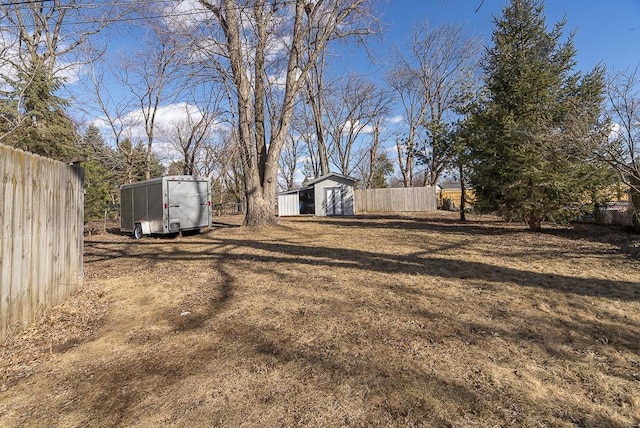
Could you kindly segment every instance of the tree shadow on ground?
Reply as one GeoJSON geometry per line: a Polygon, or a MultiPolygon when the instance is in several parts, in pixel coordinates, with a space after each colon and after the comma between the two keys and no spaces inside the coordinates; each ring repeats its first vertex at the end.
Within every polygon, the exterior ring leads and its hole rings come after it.
{"type": "MultiPolygon", "coordinates": [[[[442,280],[468,280],[470,288],[478,285],[499,287],[503,283],[552,290],[580,296],[603,297],[624,301],[640,301],[640,283],[581,278],[512,268],[474,261],[446,259],[423,250],[409,255],[381,254],[370,251],[307,245],[293,242],[273,242],[209,235],[205,239],[183,240],[178,248],[168,248],[161,242],[150,240],[132,248],[118,248],[115,257],[152,260],[157,262],[186,261],[211,264],[222,276],[221,282],[201,291],[215,294],[193,320],[182,322],[170,313],[176,335],[202,328],[235,298],[235,268],[276,274],[280,265],[323,268],[328,272],[343,269],[392,275],[407,274],[442,280]]],[[[238,363],[239,367],[249,365],[265,372],[295,369],[300,376],[311,373],[304,381],[321,382],[320,378],[329,379],[328,383],[318,385],[331,395],[337,387],[331,380],[346,382],[369,392],[367,398],[377,403],[376,416],[387,416],[391,420],[420,423],[429,420],[435,425],[451,424],[446,415],[433,411],[433,403],[411,393],[417,389],[437,392],[436,404],[456,407],[461,413],[490,418],[495,410],[484,404],[489,393],[490,402],[505,402],[518,397],[500,396],[504,391],[475,390],[472,384],[416,369],[406,361],[395,367],[345,346],[323,341],[303,345],[274,326],[255,325],[235,319],[219,326],[226,346],[249,351],[238,363]],[[393,399],[399,396],[404,400],[404,405],[393,399]]],[[[439,334],[433,324],[454,325],[455,339],[479,347],[490,345],[496,334],[513,343],[525,342],[541,349],[543,353],[557,359],[575,361],[579,358],[563,350],[562,345],[574,339],[568,336],[552,338],[539,330],[545,327],[556,332],[569,331],[580,337],[585,349],[602,343],[602,338],[615,337],[609,346],[627,349],[636,354],[640,351],[634,333],[640,330],[638,324],[600,321],[590,322],[578,320],[568,321],[540,316],[527,325],[498,330],[488,321],[465,322],[453,317],[423,310],[412,315],[433,330],[430,338],[437,342],[449,338],[439,334]]],[[[96,411],[103,421],[115,412],[121,423],[127,414],[143,397],[136,392],[125,398],[132,404],[125,404],[111,397],[127,386],[141,384],[150,378],[157,388],[165,388],[189,375],[206,371],[209,363],[220,357],[217,350],[212,348],[183,349],[177,359],[191,362],[189,369],[174,365],[159,354],[144,354],[142,360],[133,360],[125,366],[96,365],[79,373],[90,372],[107,382],[96,387],[106,406],[96,411]],[[122,375],[110,375],[116,368],[122,375]]],[[[410,300],[416,295],[425,293],[424,289],[384,281],[385,277],[369,287],[383,287],[410,300]]],[[[616,422],[605,415],[591,416],[578,425],[616,426],[616,422]]],[[[114,243],[95,241],[86,245],[105,256],[114,243]]],[[[570,409],[575,418],[587,412],[583,409],[570,409]]],[[[77,397],[82,397],[87,388],[78,386],[77,397]]],[[[407,312],[407,308],[399,305],[391,310],[407,312]]],[[[502,414],[497,420],[506,423],[511,420],[502,414]]],[[[616,367],[616,376],[628,376],[616,367]]],[[[289,280],[284,273],[280,273],[283,281],[289,280]]],[[[376,310],[390,310],[382,305],[376,310]]],[[[337,302],[326,302],[335,308],[337,302]]],[[[366,420],[373,425],[378,421],[366,420]]]]}
{"type": "Polygon", "coordinates": [[[311,217],[298,220],[306,222],[339,227],[354,227],[366,229],[392,229],[415,230],[426,230],[434,232],[451,233],[457,234],[459,233],[496,236],[523,232],[517,227],[507,227],[507,224],[501,221],[468,221],[464,222],[450,218],[427,218],[393,215],[358,215],[354,216],[311,217]]]}
{"type": "MultiPolygon", "coordinates": [[[[280,242],[268,242],[255,240],[224,238],[211,238],[211,251],[158,251],[154,245],[138,245],[133,252],[126,249],[117,249],[107,258],[130,257],[155,260],[178,259],[194,261],[231,260],[267,264],[277,264],[298,263],[337,269],[341,268],[375,272],[387,274],[411,274],[444,279],[476,280],[491,283],[512,283],[520,286],[541,288],[584,296],[602,297],[624,301],[640,301],[640,282],[618,281],[600,278],[584,278],[552,273],[525,270],[473,261],[446,258],[435,256],[425,250],[408,255],[384,254],[360,250],[303,245],[280,242]],[[236,251],[219,252],[218,248],[232,248],[236,251]]],[[[100,242],[86,244],[95,250],[99,250],[100,242]]],[[[102,247],[102,252],[109,252],[110,245],[102,247]]]]}
{"type": "Polygon", "coordinates": [[[326,224],[338,227],[348,227],[390,229],[421,230],[446,234],[467,234],[471,236],[496,236],[529,233],[533,236],[540,235],[552,236],[574,240],[582,240],[619,246],[624,243],[640,237],[639,233],[628,228],[587,223],[572,223],[563,226],[550,224],[538,232],[530,231],[524,223],[514,222],[509,222],[499,219],[486,220],[488,219],[462,221],[458,219],[449,217],[430,217],[387,215],[356,215],[358,216],[314,217],[299,220],[319,224],[326,224]]]}

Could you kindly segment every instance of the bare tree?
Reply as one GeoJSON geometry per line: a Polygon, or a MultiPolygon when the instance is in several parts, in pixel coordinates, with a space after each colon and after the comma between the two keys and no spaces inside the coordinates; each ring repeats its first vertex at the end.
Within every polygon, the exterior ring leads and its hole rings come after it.
{"type": "Polygon", "coordinates": [[[348,175],[368,156],[366,151],[360,150],[363,143],[363,135],[372,133],[377,119],[388,111],[389,101],[386,93],[374,84],[360,77],[350,76],[343,87],[339,88],[336,94],[326,106],[326,119],[331,137],[331,161],[341,174],[348,175]]]}
{"type": "Polygon", "coordinates": [[[97,63],[95,63],[89,73],[86,74],[86,78],[83,83],[85,87],[93,96],[95,103],[94,107],[97,111],[93,113],[99,116],[96,123],[99,128],[104,128],[108,129],[113,144],[118,153],[123,156],[124,160],[126,182],[131,183],[134,179],[135,149],[135,145],[131,143],[132,137],[130,128],[136,124],[130,122],[128,118],[129,109],[133,101],[125,97],[118,99],[114,98],[108,88],[107,77],[114,70],[108,66],[106,69],[100,69],[97,63]]]}
{"type": "MultiPolygon", "coordinates": [[[[306,101],[305,105],[308,105],[313,119],[312,123],[316,138],[315,137],[316,149],[313,153],[318,162],[318,170],[315,174],[316,177],[329,173],[329,163],[330,153],[327,144],[327,137],[323,119],[324,108],[325,86],[324,82],[326,59],[326,50],[322,50],[316,63],[312,66],[305,82],[306,97],[306,101]]],[[[312,150],[309,147],[311,155],[312,150]]]]}
{"type": "Polygon", "coordinates": [[[283,181],[279,183],[282,190],[290,190],[294,188],[296,184],[295,181],[296,174],[299,169],[299,165],[300,159],[303,154],[303,146],[302,142],[297,135],[292,135],[290,134],[287,139],[282,151],[280,161],[280,175],[283,181]]]}
{"type": "Polygon", "coordinates": [[[175,40],[168,34],[154,27],[143,49],[133,55],[129,54],[123,65],[124,82],[134,97],[142,117],[142,122],[146,136],[146,175],[147,179],[151,178],[150,173],[153,148],[157,125],[157,115],[162,102],[170,102],[172,98],[169,85],[180,86],[178,75],[181,51],[175,40]]]}
{"type": "Polygon", "coordinates": [[[180,157],[179,161],[182,168],[181,174],[192,175],[199,175],[199,170],[198,166],[204,148],[212,137],[213,130],[217,117],[216,111],[206,110],[202,111],[195,106],[185,103],[181,103],[180,108],[184,110],[179,119],[168,124],[165,129],[161,132],[163,140],[167,142],[171,147],[179,153],[180,157]]]}
{"type": "Polygon", "coordinates": [[[635,210],[635,223],[640,226],[640,72],[638,66],[630,72],[620,72],[610,75],[608,80],[607,93],[609,108],[609,116],[612,123],[611,133],[605,144],[601,146],[599,154],[617,173],[621,181],[631,189],[633,203],[635,210]]]}
{"type": "Polygon", "coordinates": [[[383,118],[379,117],[374,123],[371,135],[371,141],[369,145],[363,148],[363,153],[359,156],[363,159],[357,166],[358,175],[360,179],[362,187],[366,189],[377,187],[379,184],[376,179],[382,169],[380,164],[381,156],[380,146],[381,140],[381,134],[383,118]]]}
{"type": "MultiPolygon", "coordinates": [[[[0,42],[2,46],[2,65],[0,74],[0,100],[2,104],[0,111],[0,138],[4,138],[23,125],[38,133],[41,125],[47,122],[56,123],[59,129],[67,129],[51,141],[43,136],[44,141],[31,141],[32,145],[47,153],[51,145],[53,151],[69,149],[70,140],[75,140],[73,125],[63,112],[67,102],[55,95],[67,80],[74,78],[82,63],[80,54],[87,40],[105,27],[111,21],[102,19],[108,12],[112,17],[117,16],[115,5],[104,4],[89,8],[75,0],[52,0],[48,1],[14,1],[0,3],[0,42]],[[39,114],[38,128],[32,123],[39,114]]],[[[23,135],[15,141],[24,140],[23,135]]]]}
{"type": "Polygon", "coordinates": [[[406,187],[414,185],[414,173],[416,157],[427,167],[423,184],[435,184],[453,154],[452,143],[448,137],[450,125],[454,122],[455,111],[464,92],[471,89],[478,56],[482,45],[477,39],[467,37],[461,25],[448,24],[433,29],[426,23],[414,31],[411,41],[403,50],[398,48],[395,55],[393,68],[387,77],[388,82],[398,96],[402,104],[407,128],[405,135],[396,139],[399,167],[406,187]]]}
{"type": "Polygon", "coordinates": [[[237,142],[233,136],[233,132],[217,129],[215,133],[215,138],[211,140],[209,145],[204,146],[201,175],[211,177],[215,187],[217,182],[218,194],[212,199],[221,204],[225,202],[242,202],[244,198],[244,191],[242,165],[239,149],[237,142]]]}
{"type": "Polygon", "coordinates": [[[199,1],[213,16],[215,21],[203,27],[207,32],[209,58],[219,64],[218,70],[233,83],[237,133],[243,165],[247,205],[245,225],[259,225],[274,222],[278,164],[280,154],[287,137],[297,97],[303,87],[307,75],[330,40],[369,33],[373,20],[359,20],[365,14],[368,0],[320,0],[313,2],[298,0],[290,2],[259,0],[249,1],[233,0],[199,1]],[[265,109],[268,93],[277,93],[279,102],[271,104],[271,117],[277,120],[270,124],[265,109]],[[273,81],[273,76],[281,76],[277,83],[273,81]],[[277,69],[278,64],[284,64],[284,68],[277,69]],[[273,61],[274,56],[282,61],[273,61]]]}
{"type": "Polygon", "coordinates": [[[75,0],[52,0],[50,1],[21,1],[7,2],[0,5],[0,20],[6,24],[0,27],[3,42],[11,46],[8,51],[14,70],[23,69],[28,66],[43,69],[48,80],[60,76],[79,65],[78,51],[89,37],[101,31],[110,21],[103,18],[108,14],[114,14],[115,7],[108,7],[103,4],[91,9],[75,0]]]}
{"type": "Polygon", "coordinates": [[[304,167],[304,173],[307,178],[316,178],[322,175],[321,156],[320,150],[318,150],[317,137],[317,132],[314,132],[315,126],[315,121],[312,110],[306,107],[306,103],[298,103],[298,107],[292,119],[291,129],[291,133],[296,135],[297,140],[304,144],[306,156],[307,155],[304,167]]]}
{"type": "Polygon", "coordinates": [[[610,136],[610,144],[606,144],[603,154],[607,160],[619,173],[621,179],[636,191],[640,192],[638,184],[633,182],[634,177],[636,182],[640,180],[640,74],[637,68],[628,73],[617,73],[610,76],[607,90],[607,94],[610,108],[609,113],[612,123],[612,132],[610,136]]]}

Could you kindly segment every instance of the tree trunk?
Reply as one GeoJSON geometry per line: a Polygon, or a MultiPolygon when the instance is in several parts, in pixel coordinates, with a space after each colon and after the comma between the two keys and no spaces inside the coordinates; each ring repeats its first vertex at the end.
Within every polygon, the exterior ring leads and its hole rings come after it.
{"type": "Polygon", "coordinates": [[[322,102],[318,94],[317,99],[311,101],[312,106],[317,142],[318,153],[320,168],[320,175],[323,176],[329,173],[328,152],[325,139],[324,138],[324,126],[322,122],[322,102]]]}
{"type": "Polygon", "coordinates": [[[350,34],[356,34],[356,30],[338,29],[359,7],[365,0],[353,0],[349,2],[309,2],[298,0],[292,3],[296,9],[292,16],[291,38],[287,56],[282,60],[287,62],[282,99],[272,105],[272,109],[266,109],[270,88],[265,65],[269,32],[279,32],[285,28],[275,28],[274,17],[277,2],[271,5],[264,0],[254,1],[252,26],[246,26],[245,18],[249,14],[238,0],[200,0],[201,4],[216,16],[224,35],[225,49],[231,72],[229,76],[236,92],[237,136],[243,168],[246,198],[246,213],[244,226],[258,226],[276,223],[276,193],[277,177],[280,155],[288,133],[297,98],[307,73],[317,61],[320,53],[330,40],[350,34]],[[268,129],[265,125],[265,116],[273,112],[273,120],[268,129]],[[314,35],[314,39],[309,42],[309,35],[314,35]]]}
{"type": "Polygon", "coordinates": [[[245,177],[246,193],[246,213],[244,223],[245,226],[258,226],[277,223],[277,219],[275,213],[275,201],[276,195],[275,186],[275,182],[270,181],[266,182],[261,186],[258,179],[247,174],[245,177]]]}
{"type": "Polygon", "coordinates": [[[320,163],[320,175],[323,176],[329,173],[328,152],[325,140],[323,135],[317,134],[318,140],[318,151],[320,163]]]}
{"type": "Polygon", "coordinates": [[[151,179],[151,171],[152,149],[152,137],[149,137],[149,141],[147,147],[145,158],[145,179],[147,180],[151,179]]]}
{"type": "Polygon", "coordinates": [[[405,159],[402,152],[402,148],[400,140],[398,135],[396,135],[396,140],[395,140],[398,158],[398,163],[403,179],[403,184],[405,188],[411,187],[411,179],[409,171],[409,161],[407,158],[407,162],[405,165],[405,159]]]}
{"type": "Polygon", "coordinates": [[[247,197],[246,204],[246,214],[244,222],[244,226],[259,226],[271,224],[277,224],[277,220],[274,212],[275,208],[273,203],[260,196],[253,195],[247,197]]]}
{"type": "Polygon", "coordinates": [[[466,219],[465,211],[466,207],[466,189],[464,181],[462,163],[460,163],[459,166],[459,176],[461,189],[460,206],[460,221],[464,222],[466,219]]]}
{"type": "Polygon", "coordinates": [[[532,215],[527,221],[529,228],[530,231],[539,232],[542,230],[541,225],[541,219],[534,215],[532,215]]]}
{"type": "Polygon", "coordinates": [[[633,226],[636,231],[640,231],[640,179],[637,175],[631,177],[630,181],[632,185],[631,188],[631,200],[632,218],[632,222],[633,226]]]}

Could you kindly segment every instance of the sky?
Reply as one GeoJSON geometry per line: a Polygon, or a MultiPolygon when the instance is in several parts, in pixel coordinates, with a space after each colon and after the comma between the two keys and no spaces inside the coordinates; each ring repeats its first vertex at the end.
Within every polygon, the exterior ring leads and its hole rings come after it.
{"type": "MultiPolygon", "coordinates": [[[[577,51],[577,67],[587,72],[600,63],[606,65],[609,71],[624,71],[640,65],[640,0],[546,0],[545,5],[545,13],[549,27],[566,16],[565,34],[575,30],[576,34],[574,40],[577,51]]],[[[499,16],[508,0],[375,0],[383,26],[383,34],[370,40],[373,56],[378,62],[373,64],[362,48],[356,52],[352,49],[344,51],[341,60],[343,67],[381,79],[388,64],[384,62],[389,56],[394,46],[406,43],[415,27],[427,21],[431,27],[453,22],[464,25],[470,34],[481,37],[490,45],[494,17],[499,16]]],[[[125,40],[125,46],[133,41],[125,40]]]]}
{"type": "MultiPolygon", "coordinates": [[[[344,49],[338,61],[343,69],[366,75],[374,80],[381,81],[389,66],[388,59],[395,45],[402,46],[408,41],[415,27],[428,21],[430,26],[437,26],[447,23],[463,24],[470,34],[481,38],[490,46],[494,17],[498,17],[508,0],[377,0],[377,7],[384,31],[379,37],[370,40],[370,50],[375,60],[374,64],[363,50],[344,49]]],[[[577,50],[577,68],[587,72],[600,63],[605,65],[609,71],[624,71],[640,66],[640,0],[546,0],[545,5],[546,22],[549,27],[566,16],[567,21],[564,34],[575,31],[574,43],[577,50]]],[[[165,105],[160,112],[159,121],[175,119],[177,110],[165,105]]],[[[128,39],[125,44],[134,42],[128,39]]]]}
{"type": "MultiPolygon", "coordinates": [[[[640,0],[546,0],[544,12],[548,29],[565,17],[567,22],[562,33],[566,36],[575,31],[574,44],[577,51],[575,68],[586,73],[601,63],[610,72],[631,70],[640,65],[640,0]]],[[[344,51],[341,66],[354,71],[359,71],[375,80],[382,80],[389,64],[387,59],[395,46],[403,46],[407,44],[414,29],[426,21],[433,27],[448,23],[462,24],[470,35],[479,37],[489,48],[495,19],[500,16],[508,0],[380,0],[378,8],[385,32],[380,37],[370,41],[375,63],[362,51],[344,51]]],[[[395,156],[395,147],[392,142],[386,141],[386,149],[390,156],[395,156]]],[[[402,112],[398,107],[392,114],[390,120],[402,112]]],[[[391,120],[388,123],[390,133],[393,125],[391,120]]]]}
{"type": "MultiPolygon", "coordinates": [[[[640,0],[546,0],[545,5],[545,13],[549,27],[566,16],[565,34],[575,30],[576,34],[574,39],[577,50],[577,67],[587,72],[600,63],[605,64],[609,71],[622,71],[634,68],[640,64],[640,0]]],[[[386,59],[395,45],[403,45],[409,38],[413,29],[427,20],[431,27],[453,22],[463,24],[472,35],[480,36],[490,45],[494,17],[499,16],[508,0],[376,0],[377,10],[383,24],[383,33],[380,37],[371,39],[371,51],[379,62],[372,64],[363,50],[357,51],[351,50],[343,52],[344,66],[370,75],[382,74],[386,59]]],[[[133,41],[125,40],[125,46],[133,41]]]]}
{"type": "MultiPolygon", "coordinates": [[[[546,22],[549,26],[566,16],[565,35],[574,30],[576,34],[574,40],[577,51],[577,67],[586,72],[601,62],[610,70],[621,71],[638,66],[640,62],[640,0],[546,0],[545,5],[546,22]]],[[[422,1],[402,0],[390,0],[380,5],[382,20],[388,25],[384,43],[401,43],[416,25],[428,20],[431,25],[439,25],[449,22],[463,23],[474,35],[484,36],[489,43],[493,26],[493,17],[499,17],[506,1],[502,0],[426,0],[422,1]]]]}

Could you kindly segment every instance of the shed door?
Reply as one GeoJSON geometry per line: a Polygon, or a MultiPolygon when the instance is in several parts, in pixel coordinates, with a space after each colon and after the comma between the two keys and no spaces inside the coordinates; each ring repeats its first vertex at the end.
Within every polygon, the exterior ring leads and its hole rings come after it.
{"type": "Polygon", "coordinates": [[[169,230],[172,231],[177,225],[176,221],[179,221],[179,229],[186,229],[203,227],[208,226],[208,203],[209,199],[207,182],[201,181],[168,181],[167,183],[169,206],[169,230]]]}
{"type": "Polygon", "coordinates": [[[327,206],[326,215],[343,215],[343,207],[342,188],[338,187],[334,187],[332,188],[326,188],[326,196],[327,206]]]}

